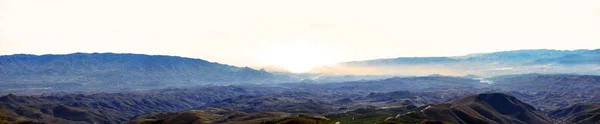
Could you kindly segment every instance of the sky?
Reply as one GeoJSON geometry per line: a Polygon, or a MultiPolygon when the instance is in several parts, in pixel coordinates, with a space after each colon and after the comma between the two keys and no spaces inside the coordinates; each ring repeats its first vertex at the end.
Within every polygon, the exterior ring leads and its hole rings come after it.
{"type": "Polygon", "coordinates": [[[426,56],[454,56],[476,53],[523,49],[559,49],[563,50],[600,48],[600,0],[504,0],[500,1],[482,0],[371,0],[367,1],[347,0],[300,0],[296,1],[278,0],[33,0],[0,0],[0,54],[5,55],[20,53],[35,54],[62,54],[78,52],[101,52],[134,53],[183,56],[239,66],[285,66],[289,68],[297,67],[299,71],[311,67],[299,67],[348,61],[382,58],[426,56]]]}

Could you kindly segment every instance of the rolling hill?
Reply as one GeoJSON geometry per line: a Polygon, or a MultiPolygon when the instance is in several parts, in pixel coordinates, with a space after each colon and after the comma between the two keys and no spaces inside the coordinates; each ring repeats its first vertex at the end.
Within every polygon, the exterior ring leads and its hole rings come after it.
{"type": "Polygon", "coordinates": [[[297,114],[282,112],[244,112],[226,109],[206,108],[173,113],[149,113],[141,115],[126,123],[130,124],[143,123],[170,123],[176,120],[182,123],[229,123],[234,124],[238,123],[253,124],[267,124],[271,123],[284,124],[331,124],[344,123],[369,124],[376,123],[381,124],[424,123],[455,123],[459,124],[468,123],[524,123],[547,124],[553,122],[549,117],[527,104],[509,95],[498,93],[483,93],[469,96],[453,101],[417,107],[411,104],[386,108],[360,108],[345,112],[320,115],[302,114],[297,114]]]}
{"type": "Polygon", "coordinates": [[[567,123],[578,124],[590,124],[594,123],[596,124],[600,123],[600,103],[590,103],[586,104],[576,104],[566,107],[562,107],[555,110],[549,112],[550,117],[560,118],[563,122],[567,123]]]}
{"type": "Polygon", "coordinates": [[[537,110],[533,107],[509,95],[500,93],[485,93],[468,96],[457,100],[434,104],[427,105],[411,109],[403,109],[404,107],[373,110],[374,109],[361,112],[356,110],[343,114],[335,114],[328,116],[330,119],[348,123],[348,122],[361,123],[388,123],[392,124],[409,123],[447,123],[449,122],[459,124],[484,123],[491,124],[505,123],[518,124],[523,124],[527,123],[534,124],[547,124],[553,121],[543,113],[537,110]],[[361,121],[354,122],[355,119],[361,121]],[[349,115],[352,119],[348,119],[349,115]]]}
{"type": "MultiPolygon", "coordinates": [[[[0,97],[0,121],[9,122],[82,123],[119,123],[133,119],[143,121],[146,116],[151,120],[188,110],[202,110],[211,108],[226,109],[246,113],[277,112],[292,114],[301,113],[326,116],[329,120],[325,121],[313,120],[309,122],[346,122],[353,118],[345,115],[357,116],[356,121],[396,123],[445,122],[461,123],[466,122],[505,123],[545,123],[547,119],[546,114],[550,115],[552,122],[596,122],[594,103],[600,103],[598,75],[548,74],[523,74],[481,78],[474,76],[457,77],[436,75],[417,77],[398,77],[366,81],[354,81],[334,83],[303,82],[268,85],[204,86],[120,92],[116,93],[58,93],[28,96],[9,94],[0,97]],[[157,113],[165,113],[154,116],[143,113],[157,113]],[[426,111],[432,110],[432,113],[422,113],[426,111]],[[415,114],[407,114],[410,110],[415,114]]],[[[268,117],[276,117],[260,121],[265,122],[309,121],[302,118],[275,116],[268,117]]],[[[194,111],[183,116],[197,120],[217,122],[224,114],[210,114],[216,118],[195,118],[198,113],[194,111]]]]}

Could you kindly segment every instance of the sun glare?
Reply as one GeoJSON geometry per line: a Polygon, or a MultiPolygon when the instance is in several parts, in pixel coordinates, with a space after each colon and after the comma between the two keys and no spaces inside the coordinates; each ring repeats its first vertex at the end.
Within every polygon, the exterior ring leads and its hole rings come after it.
{"type": "Polygon", "coordinates": [[[280,44],[271,46],[272,49],[269,54],[268,60],[275,65],[284,68],[288,71],[294,73],[302,73],[311,71],[315,67],[324,64],[323,51],[319,50],[309,42],[302,41],[286,44],[280,44]]]}

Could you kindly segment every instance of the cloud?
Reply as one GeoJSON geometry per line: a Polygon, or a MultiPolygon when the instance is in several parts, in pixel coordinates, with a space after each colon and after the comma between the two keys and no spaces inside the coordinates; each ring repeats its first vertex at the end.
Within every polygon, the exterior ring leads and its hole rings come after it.
{"type": "Polygon", "coordinates": [[[328,1],[315,0],[291,1],[256,0],[251,1],[237,0],[209,1],[183,0],[167,1],[143,0],[104,0],[100,1],[86,0],[4,0],[1,6],[0,35],[0,54],[27,53],[38,54],[84,52],[119,52],[174,55],[206,59],[224,63],[244,66],[261,65],[260,55],[240,55],[240,51],[248,53],[261,53],[260,49],[256,49],[258,42],[266,41],[280,43],[302,40],[314,41],[317,46],[326,45],[337,46],[336,52],[341,54],[337,61],[359,60],[405,56],[453,56],[474,53],[521,49],[545,48],[554,49],[580,49],[600,46],[600,17],[597,12],[600,8],[600,1],[594,0],[558,0],[554,1],[540,0],[523,1],[519,0],[493,1],[465,0],[443,1],[401,1],[393,0],[359,1],[336,0],[328,1]]]}

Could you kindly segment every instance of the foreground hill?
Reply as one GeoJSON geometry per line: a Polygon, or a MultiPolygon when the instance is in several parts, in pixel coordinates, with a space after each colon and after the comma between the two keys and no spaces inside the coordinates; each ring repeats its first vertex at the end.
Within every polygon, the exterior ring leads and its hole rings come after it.
{"type": "Polygon", "coordinates": [[[482,94],[471,96],[458,100],[442,104],[427,106],[420,110],[426,119],[448,121],[458,123],[514,123],[512,124],[521,123],[535,123],[539,124],[544,123],[551,123],[550,119],[542,113],[531,106],[509,95],[498,93],[491,93],[487,94],[482,94]]]}
{"type": "Polygon", "coordinates": [[[485,93],[466,97],[458,100],[437,104],[429,105],[417,108],[413,105],[406,105],[389,108],[363,108],[341,113],[327,114],[323,116],[303,114],[294,114],[278,112],[255,112],[249,113],[237,111],[211,108],[207,108],[198,110],[192,110],[176,113],[150,113],[139,116],[135,119],[126,123],[130,124],[151,123],[184,123],[188,124],[195,123],[234,123],[257,124],[279,123],[280,124],[319,124],[350,123],[362,123],[366,124],[377,123],[418,123],[431,122],[472,123],[509,123],[513,124],[524,123],[547,124],[553,122],[547,116],[529,105],[509,95],[498,93],[485,93]]]}
{"type": "Polygon", "coordinates": [[[406,108],[412,108],[409,106],[389,109],[352,111],[344,114],[335,114],[328,116],[330,119],[342,122],[351,123],[412,123],[425,122],[446,123],[448,122],[460,124],[483,123],[488,123],[492,124],[499,123],[522,124],[526,123],[537,124],[547,124],[552,122],[552,120],[544,114],[533,107],[509,95],[498,93],[485,93],[483,94],[473,95],[456,100],[438,104],[427,105],[408,110],[406,108]],[[358,122],[355,120],[361,120],[358,122]]]}
{"type": "Polygon", "coordinates": [[[102,93],[86,95],[80,94],[55,95],[47,96],[19,96],[10,94],[0,97],[0,118],[12,122],[41,122],[61,124],[67,123],[119,123],[127,120],[139,114],[155,111],[182,111],[206,104],[241,95],[260,95],[279,91],[273,88],[253,88],[249,91],[247,88],[230,86],[217,86],[213,87],[204,87],[184,89],[167,89],[118,93],[102,93]]]}
{"type": "Polygon", "coordinates": [[[56,55],[26,55],[22,54],[14,55],[0,56],[0,84],[4,87],[0,87],[0,91],[15,93],[21,92],[36,93],[47,91],[60,91],[64,92],[81,91],[117,91],[161,88],[170,87],[179,87],[192,86],[204,84],[232,84],[255,83],[269,83],[288,80],[284,78],[269,73],[263,70],[256,70],[245,67],[238,67],[211,62],[199,59],[186,58],[170,56],[131,54],[95,53],[90,54],[84,53],[74,53],[76,54],[56,55]]]}
{"type": "Polygon", "coordinates": [[[23,122],[70,123],[119,123],[132,118],[137,115],[149,112],[177,112],[191,109],[224,108],[247,113],[274,112],[318,114],[323,114],[353,110],[357,108],[364,108],[411,105],[410,104],[420,105],[438,103],[467,94],[472,91],[409,92],[405,91],[364,93],[360,92],[335,92],[314,90],[310,91],[288,89],[277,87],[251,87],[229,86],[216,86],[214,87],[204,87],[181,89],[169,89],[119,93],[79,94],[40,96],[19,96],[10,94],[0,97],[0,114],[7,116],[0,118],[12,122],[23,122]],[[440,94],[444,94],[445,98],[440,98],[440,94]]]}
{"type": "Polygon", "coordinates": [[[589,104],[576,104],[571,106],[565,107],[560,108],[552,111],[548,114],[552,117],[559,118],[566,123],[579,124],[593,124],[591,123],[599,124],[600,122],[600,103],[593,103],[589,104]]]}
{"type": "Polygon", "coordinates": [[[408,75],[427,75],[432,74],[453,75],[457,76],[471,74],[487,77],[512,74],[535,73],[566,73],[589,74],[600,74],[600,49],[592,50],[554,50],[540,49],[538,50],[519,50],[498,52],[488,53],[474,54],[462,56],[448,57],[405,57],[348,62],[340,63],[339,66],[328,66],[315,70],[317,72],[347,74],[385,74],[408,75]]]}
{"type": "Polygon", "coordinates": [[[280,112],[259,112],[249,113],[232,110],[225,109],[209,108],[197,110],[190,110],[182,112],[174,113],[150,113],[141,115],[137,117],[133,120],[125,122],[125,124],[207,124],[214,123],[237,124],[325,124],[328,119],[324,117],[306,114],[295,114],[280,112]]]}

